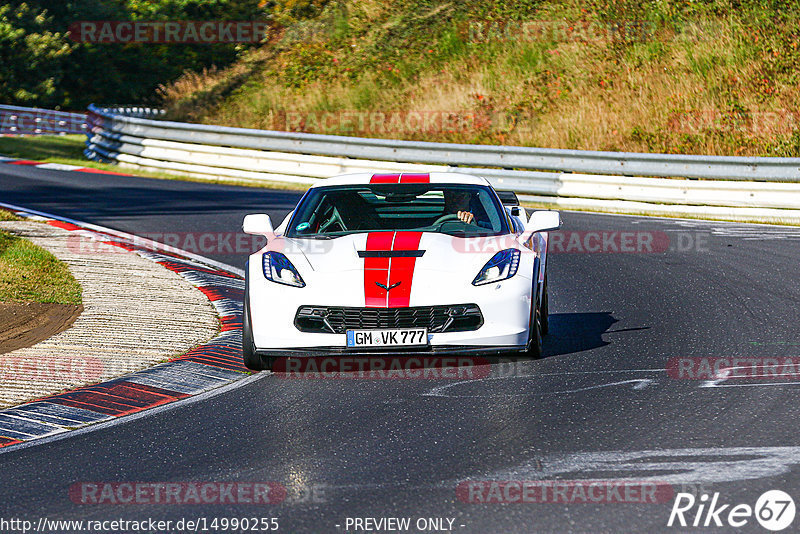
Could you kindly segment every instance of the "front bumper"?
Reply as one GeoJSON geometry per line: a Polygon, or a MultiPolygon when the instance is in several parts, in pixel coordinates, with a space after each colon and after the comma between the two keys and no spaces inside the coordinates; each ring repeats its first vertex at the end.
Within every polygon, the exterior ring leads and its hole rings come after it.
{"type": "Polygon", "coordinates": [[[398,347],[393,350],[377,349],[350,349],[336,346],[330,347],[293,348],[279,349],[257,349],[256,354],[262,357],[277,358],[277,357],[294,358],[323,357],[392,357],[396,358],[434,356],[492,356],[513,355],[525,350],[526,345],[512,346],[471,346],[442,345],[423,348],[403,349],[398,347]]]}

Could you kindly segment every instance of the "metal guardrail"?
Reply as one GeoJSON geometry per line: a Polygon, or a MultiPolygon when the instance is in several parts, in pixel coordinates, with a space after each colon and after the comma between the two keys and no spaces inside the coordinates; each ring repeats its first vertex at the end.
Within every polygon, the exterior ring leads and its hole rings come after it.
{"type": "Polygon", "coordinates": [[[86,133],[86,114],[16,106],[0,105],[0,134],[7,135],[53,135],[82,134],[86,133]]]}
{"type": "Polygon", "coordinates": [[[630,176],[678,177],[735,180],[762,180],[800,182],[800,158],[774,158],[707,156],[584,151],[506,146],[456,144],[404,141],[257,130],[163,121],[158,123],[90,106],[90,112],[110,122],[111,131],[127,135],[180,142],[286,152],[389,161],[500,168],[579,172],[595,174],[614,174],[630,176]]]}
{"type": "Polygon", "coordinates": [[[303,183],[347,172],[463,172],[485,176],[498,188],[514,190],[532,200],[558,206],[634,212],[652,211],[743,220],[800,222],[800,158],[756,158],[598,152],[499,146],[445,144],[256,130],[153,120],[123,115],[120,110],[89,107],[86,157],[115,162],[125,165],[206,177],[303,183]]]}
{"type": "Polygon", "coordinates": [[[115,105],[103,108],[113,110],[114,113],[129,117],[145,119],[157,119],[165,114],[165,110],[157,108],[125,105],[115,105]]]}

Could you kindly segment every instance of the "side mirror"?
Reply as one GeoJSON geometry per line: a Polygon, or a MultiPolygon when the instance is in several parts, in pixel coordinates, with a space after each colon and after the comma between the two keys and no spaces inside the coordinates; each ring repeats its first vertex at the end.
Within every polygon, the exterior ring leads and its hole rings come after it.
{"type": "Polygon", "coordinates": [[[251,214],[246,216],[243,221],[243,231],[248,234],[270,236],[274,235],[274,230],[269,215],[265,214],[251,214]]]}
{"type": "Polygon", "coordinates": [[[555,230],[559,228],[561,223],[560,216],[558,211],[534,211],[525,229],[526,232],[530,231],[531,233],[555,230]]]}
{"type": "Polygon", "coordinates": [[[518,239],[519,243],[524,243],[528,241],[534,233],[555,230],[560,227],[560,216],[558,211],[534,211],[531,216],[523,232],[518,239]]]}

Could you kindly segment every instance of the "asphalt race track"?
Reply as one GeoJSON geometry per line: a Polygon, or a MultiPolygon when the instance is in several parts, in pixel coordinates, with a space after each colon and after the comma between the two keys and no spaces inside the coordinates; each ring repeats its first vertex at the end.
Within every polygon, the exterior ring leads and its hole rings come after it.
{"type": "MultiPolygon", "coordinates": [[[[494,364],[478,379],[306,380],[269,375],[216,396],[114,426],[23,449],[0,453],[0,515],[5,518],[168,520],[207,518],[278,518],[280,532],[357,532],[353,518],[409,517],[413,525],[420,518],[445,518],[442,528],[458,532],[613,532],[710,531],[714,528],[666,527],[676,493],[719,494],[719,504],[753,504],[764,491],[778,489],[800,498],[799,368],[794,375],[683,379],[674,371],[689,358],[800,358],[800,228],[598,215],[563,212],[562,251],[552,251],[549,268],[551,325],[543,360],[494,364]],[[79,482],[207,482],[276,482],[288,489],[284,502],[274,504],[77,504],[68,491],[79,482]],[[656,482],[669,493],[657,502],[470,502],[456,487],[470,481],[534,481],[619,480],[656,482]]],[[[246,213],[268,212],[277,224],[300,196],[295,192],[45,170],[0,164],[0,201],[139,234],[237,232],[246,213]]],[[[246,254],[218,252],[204,255],[241,268],[246,254]]],[[[744,531],[766,532],[751,516],[744,531]]]]}

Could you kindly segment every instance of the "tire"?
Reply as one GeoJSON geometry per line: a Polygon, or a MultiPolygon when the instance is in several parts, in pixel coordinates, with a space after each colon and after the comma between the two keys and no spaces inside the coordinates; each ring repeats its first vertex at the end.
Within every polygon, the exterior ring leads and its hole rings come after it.
{"type": "Polygon", "coordinates": [[[542,356],[542,328],[541,311],[536,298],[533,303],[529,325],[529,336],[526,350],[521,353],[521,356],[530,359],[540,359],[542,356]]]}
{"type": "Polygon", "coordinates": [[[242,339],[242,349],[244,365],[249,369],[255,371],[259,371],[263,370],[261,358],[256,352],[252,332],[252,328],[250,319],[249,300],[249,293],[245,291],[243,310],[242,339]]]}
{"type": "Polygon", "coordinates": [[[541,334],[544,336],[548,335],[549,331],[549,298],[547,278],[547,272],[544,277],[543,288],[543,293],[541,310],[540,314],[541,328],[541,334]]]}
{"type": "Polygon", "coordinates": [[[274,357],[262,357],[257,354],[253,338],[251,321],[250,317],[249,294],[247,283],[246,282],[244,297],[243,308],[242,331],[242,346],[243,360],[245,367],[253,371],[271,370],[275,359],[274,357]]]}

